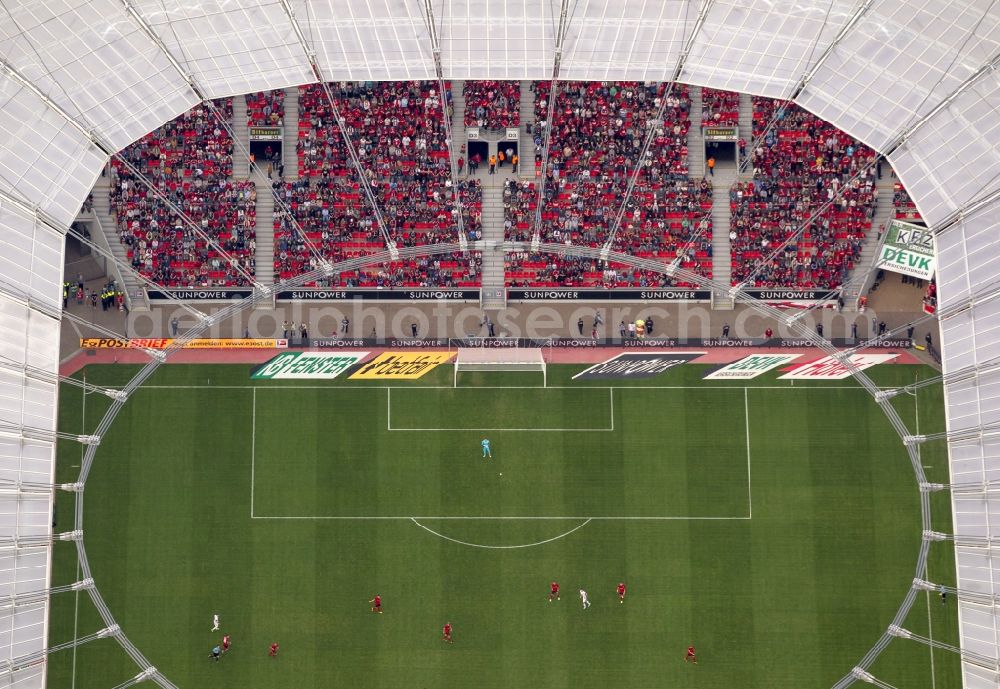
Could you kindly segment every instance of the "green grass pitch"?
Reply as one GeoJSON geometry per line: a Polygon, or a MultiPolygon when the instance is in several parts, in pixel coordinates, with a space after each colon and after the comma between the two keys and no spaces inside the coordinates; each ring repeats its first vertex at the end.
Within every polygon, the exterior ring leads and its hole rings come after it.
{"type": "MultiPolygon", "coordinates": [[[[581,366],[550,366],[547,390],[536,373],[465,373],[454,390],[448,365],[416,381],[253,381],[246,366],[165,366],[128,403],[102,442],[85,492],[85,541],[96,582],[125,633],[167,677],[183,688],[274,689],[429,687],[686,688],[703,689],[828,687],[850,670],[889,624],[913,577],[920,532],[918,494],[909,461],[885,416],[852,380],[816,383],[778,381],[776,372],[740,384],[701,380],[705,367],[685,365],[645,381],[573,381],[581,366]],[[234,645],[218,664],[207,656],[222,634],[209,632],[216,612],[234,645]],[[547,604],[548,584],[561,583],[562,600],[547,604]],[[386,613],[374,616],[367,601],[379,592],[386,613]],[[440,641],[445,621],[455,626],[455,644],[440,641]],[[619,605],[614,589],[620,580],[630,587],[626,602],[619,605]],[[684,648],[698,648],[699,666],[684,663],[684,648]],[[481,438],[492,440],[493,460],[482,459],[481,438]],[[577,592],[587,589],[593,607],[583,612],[577,592]],[[278,659],[267,658],[273,640],[282,645],[278,659]]],[[[106,689],[139,673],[114,640],[101,639],[49,658],[49,687],[106,689]]],[[[894,685],[958,689],[961,680],[956,656],[912,642],[894,641],[872,669],[876,676],[894,685]]],[[[66,593],[52,599],[50,644],[89,634],[103,626],[88,596],[66,593]]],[[[957,644],[955,604],[922,595],[904,625],[918,634],[957,644]]],[[[941,389],[935,385],[893,400],[902,420],[925,434],[944,429],[941,389]]],[[[91,432],[111,401],[64,386],[60,404],[61,431],[91,432]]],[[[74,582],[80,576],[73,543],[56,544],[52,585],[74,582]]],[[[870,370],[879,385],[900,385],[935,374],[928,368],[899,365],[870,370]]],[[[949,545],[933,545],[927,579],[954,584],[954,565],[949,545]]],[[[930,481],[948,482],[944,444],[928,443],[921,452],[930,481]]],[[[121,386],[136,370],[132,366],[90,366],[87,382],[121,386]]],[[[78,444],[60,444],[58,479],[75,481],[82,453],[78,444]]],[[[946,494],[932,495],[935,529],[949,531],[951,508],[946,494]]],[[[73,494],[57,495],[57,532],[72,529],[73,494]]]]}

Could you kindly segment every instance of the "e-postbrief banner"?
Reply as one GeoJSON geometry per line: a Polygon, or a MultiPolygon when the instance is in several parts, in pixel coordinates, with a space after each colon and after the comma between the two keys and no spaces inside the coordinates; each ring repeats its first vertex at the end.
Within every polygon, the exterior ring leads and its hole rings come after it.
{"type": "Polygon", "coordinates": [[[454,356],[455,352],[386,352],[359,367],[349,378],[354,379],[372,380],[383,379],[417,379],[439,365],[447,362],[454,356]]]}
{"type": "MultiPolygon", "coordinates": [[[[836,380],[848,378],[853,374],[844,363],[832,357],[828,356],[815,361],[794,367],[784,375],[779,376],[778,380],[836,380]]],[[[872,366],[890,361],[897,358],[898,354],[878,354],[856,353],[851,355],[849,360],[858,370],[864,370],[872,366]]]]}
{"type": "Polygon", "coordinates": [[[201,339],[193,339],[182,344],[184,349],[254,349],[287,348],[289,342],[284,339],[230,339],[205,338],[201,339]]]}
{"type": "Polygon", "coordinates": [[[280,354],[253,370],[250,377],[255,380],[266,379],[274,380],[281,379],[331,379],[335,378],[365,358],[370,352],[354,352],[339,351],[335,352],[287,352],[280,354]]]}
{"type": "MultiPolygon", "coordinates": [[[[287,348],[289,342],[284,339],[239,339],[199,338],[182,343],[183,349],[262,349],[287,348]]],[[[80,349],[166,349],[175,343],[175,338],[80,338],[80,349]]]]}
{"type": "Polygon", "coordinates": [[[751,355],[706,374],[703,378],[707,380],[728,379],[743,380],[755,378],[768,371],[790,362],[799,357],[799,354],[756,354],[751,355]]]}
{"type": "Polygon", "coordinates": [[[688,362],[705,354],[705,352],[644,352],[640,353],[623,353],[587,369],[575,375],[573,379],[627,379],[649,378],[659,375],[676,366],[688,362]]]}

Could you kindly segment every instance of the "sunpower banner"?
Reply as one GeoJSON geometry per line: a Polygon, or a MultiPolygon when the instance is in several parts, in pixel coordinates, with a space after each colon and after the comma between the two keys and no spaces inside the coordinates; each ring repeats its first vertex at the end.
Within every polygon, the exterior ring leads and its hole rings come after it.
{"type": "MultiPolygon", "coordinates": [[[[844,363],[828,356],[821,359],[794,367],[784,375],[780,376],[778,380],[836,380],[848,378],[852,373],[844,363]]],[[[850,356],[850,363],[860,370],[864,370],[872,366],[890,361],[896,358],[899,354],[875,354],[855,353],[850,356]]]]}
{"type": "Polygon", "coordinates": [[[707,374],[703,378],[707,380],[743,380],[755,378],[766,372],[799,358],[799,354],[754,354],[746,357],[707,374]]]}
{"type": "Polygon", "coordinates": [[[933,242],[933,234],[926,228],[897,220],[891,220],[887,229],[885,241],[881,249],[877,265],[878,268],[908,275],[927,280],[931,279],[935,271],[935,262],[933,242]]]}
{"type": "Polygon", "coordinates": [[[676,366],[690,361],[704,355],[706,352],[643,352],[639,353],[622,353],[605,361],[590,367],[573,376],[573,380],[580,379],[586,380],[595,379],[629,379],[650,378],[659,375],[676,366]]]}
{"type": "Polygon", "coordinates": [[[271,380],[282,379],[333,379],[365,358],[369,352],[353,352],[337,351],[335,352],[285,352],[274,357],[253,371],[250,377],[255,380],[267,379],[271,380]]]}

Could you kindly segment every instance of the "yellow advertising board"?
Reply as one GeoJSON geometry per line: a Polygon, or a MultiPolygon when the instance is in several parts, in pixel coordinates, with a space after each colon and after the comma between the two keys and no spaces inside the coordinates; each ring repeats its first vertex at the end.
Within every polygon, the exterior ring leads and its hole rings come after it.
{"type": "Polygon", "coordinates": [[[364,364],[354,373],[349,378],[354,379],[375,380],[384,379],[417,379],[439,365],[447,362],[454,356],[454,352],[387,352],[364,364]]]}

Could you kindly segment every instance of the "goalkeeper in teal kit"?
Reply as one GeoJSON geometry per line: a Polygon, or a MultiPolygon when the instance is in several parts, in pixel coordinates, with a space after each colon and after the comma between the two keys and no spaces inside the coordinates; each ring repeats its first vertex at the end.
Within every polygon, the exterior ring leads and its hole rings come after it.
{"type": "Polygon", "coordinates": [[[482,447],[483,454],[483,458],[491,458],[491,452],[490,441],[487,439],[483,439],[481,443],[482,447]]]}

